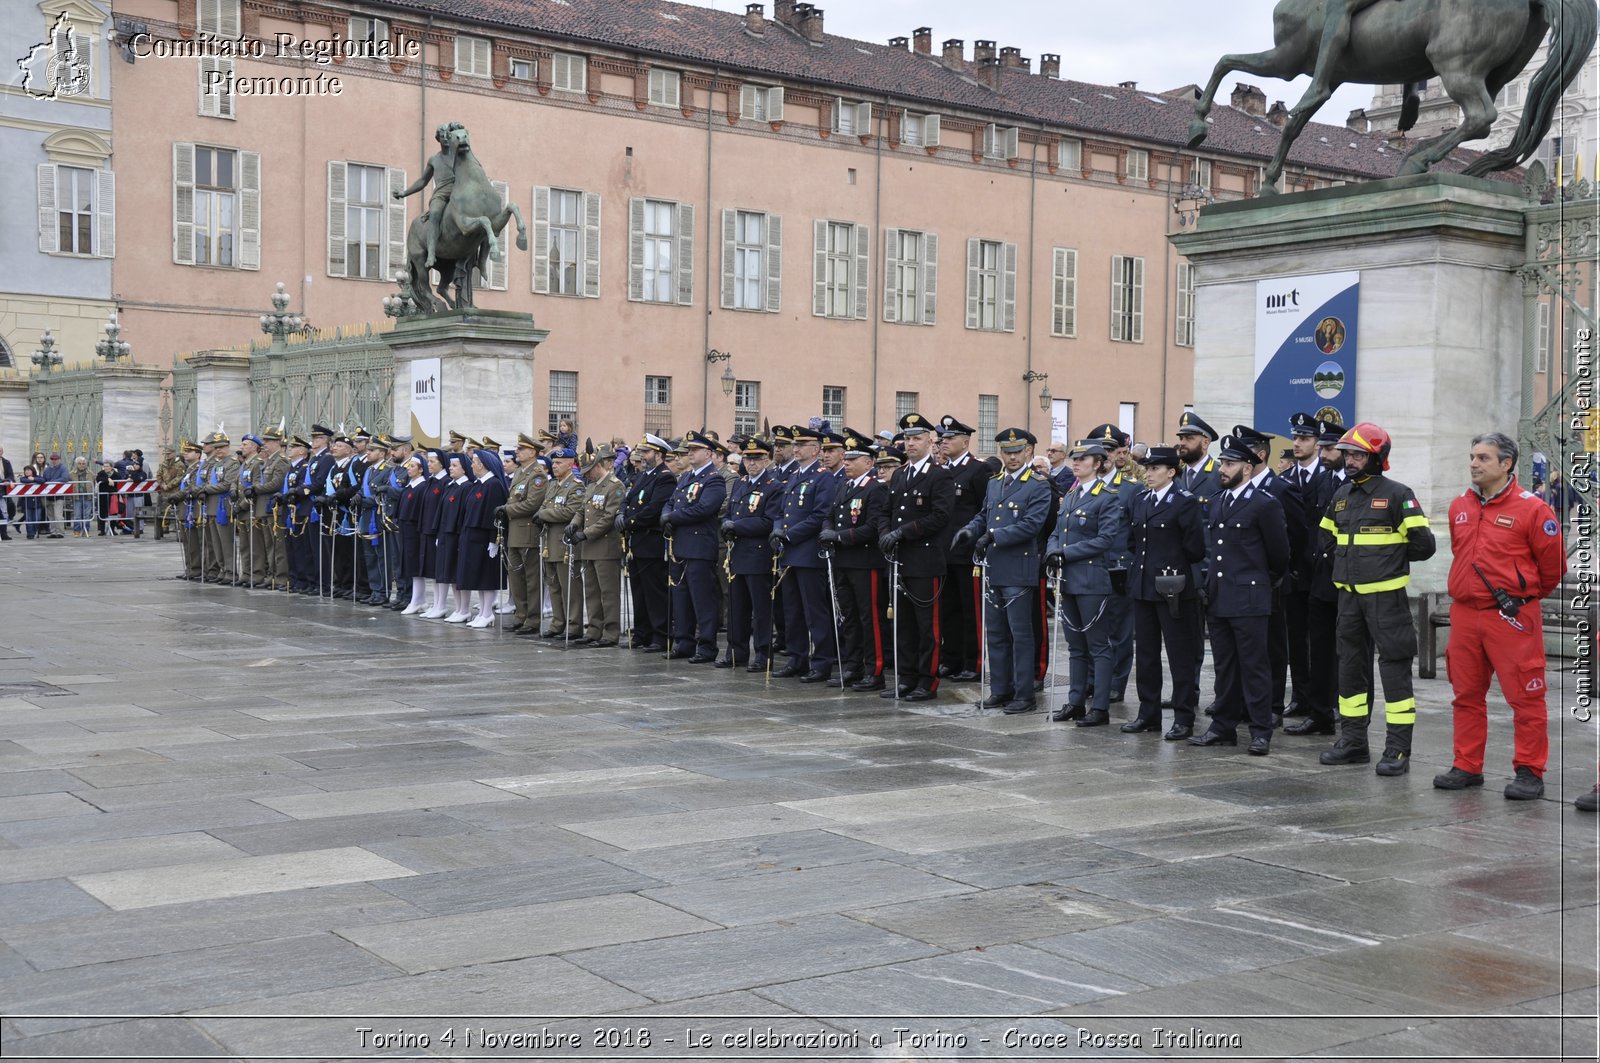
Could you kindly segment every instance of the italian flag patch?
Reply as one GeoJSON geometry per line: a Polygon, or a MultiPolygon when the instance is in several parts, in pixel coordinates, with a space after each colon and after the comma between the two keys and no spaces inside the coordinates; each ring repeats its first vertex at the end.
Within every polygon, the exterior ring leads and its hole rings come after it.
{"type": "Polygon", "coordinates": [[[1405,501],[1402,507],[1403,511],[1413,511],[1420,512],[1420,503],[1414,498],[1410,498],[1405,501]]]}

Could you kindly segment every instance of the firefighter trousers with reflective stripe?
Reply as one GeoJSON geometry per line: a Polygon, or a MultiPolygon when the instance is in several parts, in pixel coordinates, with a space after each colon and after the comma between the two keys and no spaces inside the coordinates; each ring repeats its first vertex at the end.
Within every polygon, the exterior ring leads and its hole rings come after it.
{"type": "Polygon", "coordinates": [[[1469,772],[1482,774],[1488,723],[1487,694],[1492,676],[1498,678],[1501,691],[1512,711],[1514,735],[1513,768],[1528,767],[1542,778],[1548,757],[1548,717],[1546,701],[1545,652],[1539,603],[1535,600],[1519,611],[1514,627],[1495,608],[1481,609],[1453,603],[1450,614],[1450,635],[1446,653],[1447,670],[1454,693],[1454,765],[1469,772]]]}
{"type": "Polygon", "coordinates": [[[1373,706],[1373,654],[1376,650],[1387,721],[1389,725],[1409,725],[1415,723],[1415,705],[1411,669],[1417,650],[1417,639],[1407,593],[1402,589],[1368,594],[1340,592],[1337,624],[1339,713],[1347,726],[1352,718],[1370,716],[1373,706]]]}

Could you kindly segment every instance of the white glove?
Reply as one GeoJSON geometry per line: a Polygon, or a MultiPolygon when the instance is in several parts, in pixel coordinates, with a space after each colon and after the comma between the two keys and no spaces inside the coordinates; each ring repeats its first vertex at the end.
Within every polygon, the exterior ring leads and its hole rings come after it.
{"type": "Polygon", "coordinates": [[[498,557],[498,544],[492,541],[488,546],[488,556],[492,559],[498,557]]]}

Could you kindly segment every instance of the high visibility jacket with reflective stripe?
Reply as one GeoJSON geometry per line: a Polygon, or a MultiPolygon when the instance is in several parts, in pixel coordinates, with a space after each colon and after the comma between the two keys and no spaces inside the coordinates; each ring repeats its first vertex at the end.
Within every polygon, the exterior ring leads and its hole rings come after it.
{"type": "Polygon", "coordinates": [[[1336,589],[1362,594],[1401,589],[1408,585],[1410,562],[1425,560],[1435,554],[1436,540],[1411,488],[1379,474],[1360,481],[1349,480],[1336,492],[1320,522],[1325,544],[1332,554],[1332,578],[1336,589]]]}

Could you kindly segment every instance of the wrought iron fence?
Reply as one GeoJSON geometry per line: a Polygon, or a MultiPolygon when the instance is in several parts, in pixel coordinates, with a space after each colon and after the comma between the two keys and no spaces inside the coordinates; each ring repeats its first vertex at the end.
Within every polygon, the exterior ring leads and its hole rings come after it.
{"type": "Polygon", "coordinates": [[[378,336],[390,326],[368,324],[292,337],[289,342],[254,345],[250,353],[252,421],[256,426],[283,422],[290,432],[305,432],[312,423],[365,427],[373,432],[392,429],[395,362],[393,354],[378,336]]]}
{"type": "Polygon", "coordinates": [[[60,453],[69,465],[75,457],[84,456],[96,463],[102,455],[103,447],[102,419],[104,384],[91,368],[37,373],[29,381],[29,412],[33,450],[47,453],[60,453]]]}

